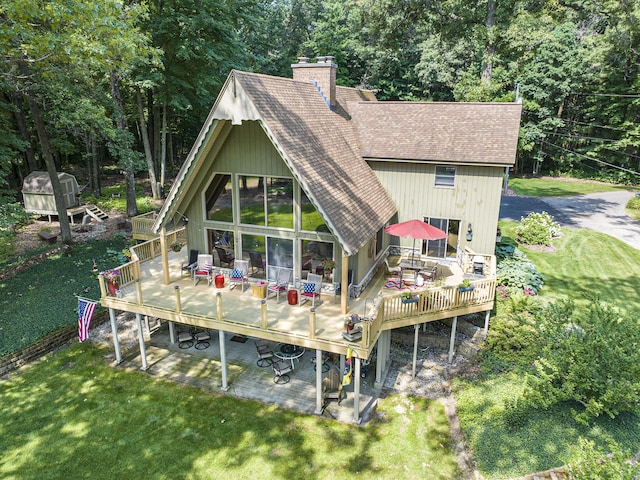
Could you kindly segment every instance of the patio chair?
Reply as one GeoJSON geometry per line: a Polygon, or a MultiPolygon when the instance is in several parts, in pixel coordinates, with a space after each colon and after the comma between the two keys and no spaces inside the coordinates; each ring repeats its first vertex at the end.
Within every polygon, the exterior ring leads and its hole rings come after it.
{"type": "Polygon", "coordinates": [[[259,342],[255,342],[258,357],[257,366],[261,368],[271,366],[274,362],[274,353],[271,345],[265,342],[259,342]]]}
{"type": "Polygon", "coordinates": [[[213,255],[209,254],[199,254],[198,257],[197,264],[193,271],[194,286],[198,284],[201,278],[206,278],[209,286],[211,285],[213,278],[213,255]]]}
{"type": "Polygon", "coordinates": [[[267,300],[270,292],[276,294],[277,303],[279,303],[279,296],[281,292],[286,292],[290,283],[292,275],[292,270],[284,267],[272,267],[272,271],[275,271],[275,278],[272,278],[267,287],[267,300]]]}
{"type": "Polygon", "coordinates": [[[322,286],[322,276],[317,274],[309,273],[306,281],[303,282],[301,294],[301,303],[310,299],[311,297],[312,303],[312,307],[315,307],[316,299],[320,299],[321,290],[322,286]]]}
{"type": "Polygon", "coordinates": [[[286,360],[282,360],[272,364],[274,375],[273,381],[277,384],[285,384],[289,382],[290,378],[289,374],[293,369],[292,363],[286,360]]]}
{"type": "Polygon", "coordinates": [[[252,275],[255,276],[255,270],[262,270],[264,275],[266,272],[264,265],[262,255],[260,252],[253,251],[249,251],[250,262],[252,269],[252,275]]]}
{"type": "Polygon", "coordinates": [[[234,260],[234,267],[231,273],[229,278],[230,284],[230,289],[234,288],[240,282],[242,289],[243,293],[245,289],[245,281],[248,286],[248,261],[244,260],[234,260]]]}
{"type": "Polygon", "coordinates": [[[206,349],[210,346],[210,342],[211,336],[209,330],[204,330],[192,335],[195,342],[195,348],[198,350],[206,349]]]}
{"type": "Polygon", "coordinates": [[[387,274],[392,275],[401,275],[402,271],[402,269],[400,266],[396,266],[392,267],[389,265],[387,257],[386,259],[385,257],[384,262],[387,270],[387,274]]]}
{"type": "Polygon", "coordinates": [[[190,276],[192,275],[192,271],[196,266],[199,253],[199,250],[191,249],[189,255],[187,263],[182,262],[181,266],[181,270],[182,276],[186,272],[190,276]]]}
{"type": "Polygon", "coordinates": [[[234,255],[233,254],[228,252],[225,248],[221,247],[215,247],[215,249],[219,258],[221,267],[225,264],[230,267],[233,263],[235,259],[234,255]]]}
{"type": "Polygon", "coordinates": [[[190,330],[186,331],[180,331],[178,334],[178,347],[181,349],[185,349],[189,348],[193,346],[195,342],[193,335],[190,330]]]}

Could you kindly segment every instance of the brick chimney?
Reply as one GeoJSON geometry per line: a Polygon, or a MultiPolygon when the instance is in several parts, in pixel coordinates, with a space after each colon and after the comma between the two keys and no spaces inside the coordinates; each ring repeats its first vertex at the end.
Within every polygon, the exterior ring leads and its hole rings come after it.
{"type": "Polygon", "coordinates": [[[314,83],[327,104],[331,108],[335,107],[336,85],[336,76],[337,66],[333,61],[335,56],[318,56],[316,63],[309,63],[309,57],[298,57],[298,63],[291,65],[293,72],[293,79],[307,81],[314,83]]]}

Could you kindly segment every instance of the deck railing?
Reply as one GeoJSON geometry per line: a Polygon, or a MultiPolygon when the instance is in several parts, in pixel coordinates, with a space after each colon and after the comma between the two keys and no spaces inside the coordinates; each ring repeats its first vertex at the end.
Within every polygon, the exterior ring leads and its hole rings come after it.
{"type": "Polygon", "coordinates": [[[131,221],[133,238],[143,240],[148,240],[158,236],[154,234],[152,230],[157,215],[158,214],[154,211],[131,218],[131,221]]]}

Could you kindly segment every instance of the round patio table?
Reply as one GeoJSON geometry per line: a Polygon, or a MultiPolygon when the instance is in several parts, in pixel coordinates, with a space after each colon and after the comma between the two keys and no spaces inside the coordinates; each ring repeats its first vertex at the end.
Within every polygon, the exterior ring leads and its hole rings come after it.
{"type": "Polygon", "coordinates": [[[274,349],[274,355],[279,358],[283,360],[290,360],[291,362],[292,369],[294,369],[294,360],[300,358],[305,352],[305,348],[298,346],[289,344],[281,343],[277,343],[274,349]]]}

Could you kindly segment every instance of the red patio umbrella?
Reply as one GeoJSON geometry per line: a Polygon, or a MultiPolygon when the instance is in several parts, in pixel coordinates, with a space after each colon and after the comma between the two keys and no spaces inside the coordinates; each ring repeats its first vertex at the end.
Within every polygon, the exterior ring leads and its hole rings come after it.
{"type": "MultiPolygon", "coordinates": [[[[413,249],[415,249],[415,239],[428,240],[437,240],[447,238],[447,233],[440,229],[420,220],[415,219],[402,222],[385,227],[385,232],[391,235],[400,237],[413,239],[413,249]]],[[[412,264],[413,262],[413,254],[412,256],[412,264]]]]}

